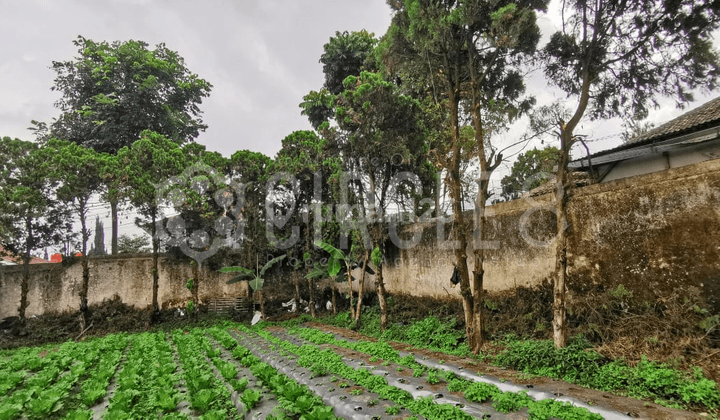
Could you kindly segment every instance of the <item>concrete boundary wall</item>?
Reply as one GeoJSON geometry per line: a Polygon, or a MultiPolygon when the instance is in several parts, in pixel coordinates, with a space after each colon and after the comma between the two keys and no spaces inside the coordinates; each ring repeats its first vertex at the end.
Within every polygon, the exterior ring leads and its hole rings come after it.
{"type": "MultiPolygon", "coordinates": [[[[568,242],[569,276],[569,290],[579,292],[598,286],[612,288],[622,284],[642,299],[649,299],[672,292],[677,286],[694,287],[716,310],[720,312],[720,159],[687,166],[574,189],[569,201],[568,214],[571,235],[568,242]]],[[[488,207],[488,232],[491,249],[487,249],[484,288],[489,291],[511,290],[516,287],[537,285],[553,276],[555,264],[555,244],[553,240],[556,229],[553,194],[501,203],[488,207]]],[[[407,240],[414,234],[422,233],[420,244],[407,250],[394,248],[389,252],[385,272],[386,287],[390,293],[406,292],[417,295],[460,298],[459,287],[452,288],[450,280],[454,258],[452,249],[443,249],[443,238],[453,239],[448,225],[429,222],[408,227],[401,236],[407,240]]],[[[469,244],[467,251],[469,269],[473,270],[473,249],[469,244]]]]}
{"type": "MultiPolygon", "coordinates": [[[[621,283],[639,298],[648,300],[671,293],[679,286],[694,288],[716,311],[720,312],[720,166],[719,159],[678,168],[574,189],[569,201],[568,214],[571,235],[568,242],[569,276],[568,286],[571,295],[596,288],[613,288],[621,283]]],[[[532,287],[552,278],[555,264],[555,217],[552,194],[492,205],[488,209],[488,237],[484,287],[491,292],[507,291],[523,286],[532,287]]],[[[414,236],[418,244],[402,250],[388,243],[384,273],[387,290],[391,293],[408,293],[419,296],[460,298],[459,287],[450,287],[453,268],[452,232],[449,223],[426,222],[412,225],[402,230],[400,237],[409,241],[414,236]]],[[[141,308],[151,305],[151,255],[91,257],[90,303],[97,303],[116,294],[126,303],[141,308]]],[[[56,264],[32,265],[27,315],[78,309],[82,271],[80,262],[66,268],[56,264]]],[[[186,262],[162,257],[160,261],[159,303],[164,307],[184,306],[191,297],[185,286],[188,278],[192,277],[192,267],[186,262]]],[[[22,267],[0,267],[0,318],[16,315],[19,304],[22,267]]],[[[224,283],[232,276],[204,269],[200,290],[201,303],[213,297],[248,296],[247,285],[243,282],[228,286],[224,283]]],[[[473,270],[472,244],[466,251],[470,270],[473,270]]],[[[470,216],[467,230],[472,231],[470,216]]]]}
{"type": "MultiPolygon", "coordinates": [[[[151,306],[152,290],[152,257],[148,255],[138,255],[128,256],[90,257],[90,277],[88,299],[90,304],[98,303],[117,294],[124,303],[140,308],[151,306]]],[[[79,294],[82,283],[82,267],[79,261],[71,266],[64,267],[60,264],[39,264],[30,266],[31,272],[29,286],[27,316],[38,315],[49,312],[79,311],[79,294]]],[[[187,280],[192,277],[192,266],[187,262],[161,257],[159,261],[159,281],[158,300],[162,308],[184,306],[191,298],[191,293],[186,287],[187,280]]],[[[230,285],[225,284],[233,275],[220,273],[203,268],[199,289],[200,304],[214,297],[241,296],[248,296],[246,281],[230,285]]],[[[0,319],[17,315],[20,299],[20,287],[23,273],[21,266],[0,267],[0,319]]]]}

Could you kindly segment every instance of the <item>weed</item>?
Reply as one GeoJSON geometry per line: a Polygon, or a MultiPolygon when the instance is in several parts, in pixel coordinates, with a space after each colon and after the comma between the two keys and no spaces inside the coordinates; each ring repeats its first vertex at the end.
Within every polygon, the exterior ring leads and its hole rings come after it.
{"type": "Polygon", "coordinates": [[[396,405],[394,406],[387,406],[385,410],[386,414],[391,415],[398,415],[402,408],[396,405]]]}
{"type": "Polygon", "coordinates": [[[500,393],[499,389],[495,385],[489,384],[482,382],[473,382],[466,388],[463,395],[468,401],[481,403],[496,395],[500,393]]]}
{"type": "Polygon", "coordinates": [[[624,286],[623,284],[619,284],[615,289],[610,290],[610,295],[620,301],[623,301],[632,297],[633,295],[632,291],[627,290],[624,286]]]}
{"type": "Polygon", "coordinates": [[[532,398],[527,395],[527,391],[515,392],[506,392],[497,394],[492,397],[493,401],[493,408],[501,412],[506,413],[517,411],[526,406],[533,401],[532,398]]]}
{"type": "Polygon", "coordinates": [[[439,383],[440,379],[439,379],[436,371],[429,371],[427,377],[427,382],[430,384],[434,384],[432,385],[439,383]]]}

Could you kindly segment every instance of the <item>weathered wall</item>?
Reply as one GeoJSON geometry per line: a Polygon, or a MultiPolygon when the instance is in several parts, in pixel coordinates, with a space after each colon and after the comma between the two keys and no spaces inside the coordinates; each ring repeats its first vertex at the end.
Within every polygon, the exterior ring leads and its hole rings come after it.
{"type": "MultiPolygon", "coordinates": [[[[555,228],[554,213],[540,208],[549,203],[549,196],[536,199],[537,209],[531,207],[529,202],[522,200],[499,204],[488,208],[488,236],[486,240],[485,289],[492,291],[506,290],[519,286],[532,286],[541,282],[551,274],[554,266],[554,249],[547,240],[555,228]],[[523,236],[537,241],[539,246],[528,246],[523,236]]],[[[410,240],[413,234],[422,233],[422,238],[417,246],[407,249],[400,249],[390,246],[384,274],[387,289],[391,293],[407,293],[440,297],[454,296],[459,298],[459,286],[452,288],[449,280],[453,272],[455,236],[449,223],[438,223],[434,221],[413,226],[401,234],[401,239],[410,240]]],[[[469,243],[466,252],[469,270],[474,269],[473,245],[469,243]]],[[[466,214],[467,228],[472,239],[472,213],[466,214]]]]}
{"type": "Polygon", "coordinates": [[[574,231],[569,244],[572,280],[577,284],[586,281],[611,287],[622,284],[630,287],[637,297],[647,298],[667,294],[679,285],[697,287],[716,311],[720,309],[720,198],[720,159],[665,171],[581,188],[571,202],[569,218],[574,231]]]}
{"type": "MultiPolygon", "coordinates": [[[[638,297],[648,299],[669,293],[679,285],[696,287],[716,311],[720,310],[720,158],[679,168],[574,189],[569,204],[570,239],[568,244],[569,272],[568,287],[572,293],[581,293],[591,287],[613,288],[621,283],[638,297]]],[[[550,194],[532,199],[522,199],[489,207],[487,259],[484,287],[490,291],[510,290],[516,287],[536,285],[552,277],[555,263],[554,251],[555,217],[550,194]]],[[[419,233],[419,244],[406,250],[389,246],[384,272],[387,289],[391,293],[410,293],[416,295],[459,298],[459,287],[451,288],[450,278],[453,268],[452,234],[449,224],[431,222],[412,226],[399,235],[405,240],[419,233]]],[[[98,302],[117,293],[126,303],[142,308],[151,304],[151,256],[91,258],[90,303],[98,302]]],[[[32,266],[28,315],[79,308],[81,267],[79,263],[67,268],[54,264],[32,266]]],[[[185,305],[191,293],[184,286],[193,269],[188,263],[162,258],[160,273],[159,302],[166,307],[185,305]]],[[[19,304],[21,267],[0,267],[0,318],[16,314],[19,304]]],[[[215,296],[247,296],[247,287],[243,282],[229,286],[224,283],[232,276],[205,270],[200,287],[201,302],[215,296]]],[[[472,246],[467,249],[469,268],[473,269],[472,246]]]]}
{"type": "MultiPolygon", "coordinates": [[[[615,287],[621,283],[634,292],[636,296],[648,298],[669,292],[678,285],[697,287],[715,309],[720,310],[720,177],[720,160],[712,160],[688,166],[575,189],[569,204],[569,220],[571,236],[569,242],[569,290],[581,292],[591,286],[615,287]]],[[[497,240],[497,249],[488,249],[484,287],[490,291],[508,290],[518,286],[531,286],[553,277],[555,244],[546,240],[555,234],[555,216],[552,210],[552,195],[533,199],[522,199],[489,207],[489,240],[497,240]]],[[[454,260],[452,250],[440,249],[443,235],[437,233],[437,224],[433,222],[423,226],[415,225],[401,236],[406,239],[415,231],[422,229],[423,238],[418,246],[405,250],[395,249],[390,253],[384,273],[387,287],[391,293],[404,292],[421,295],[459,297],[459,287],[451,288],[450,279],[454,260]]],[[[472,271],[472,246],[466,250],[469,266],[472,271]]]]}
{"type": "MultiPolygon", "coordinates": [[[[90,257],[90,278],[88,298],[90,304],[99,302],[118,294],[124,303],[140,308],[144,308],[152,305],[152,279],[151,275],[152,257],[148,255],[124,257],[126,256],[90,257]]],[[[40,264],[31,266],[31,273],[29,285],[27,316],[45,313],[79,309],[79,294],[82,282],[82,268],[79,262],[67,267],[57,264],[40,264]]],[[[184,306],[191,297],[190,291],[185,287],[187,280],[193,276],[190,263],[161,257],[159,263],[159,281],[158,300],[162,308],[184,306]]],[[[16,315],[20,300],[20,286],[22,278],[22,267],[18,266],[0,267],[0,319],[16,315]]],[[[199,290],[200,304],[213,297],[232,296],[247,296],[247,287],[245,281],[228,286],[225,282],[233,276],[209,270],[203,267],[199,290]]]]}

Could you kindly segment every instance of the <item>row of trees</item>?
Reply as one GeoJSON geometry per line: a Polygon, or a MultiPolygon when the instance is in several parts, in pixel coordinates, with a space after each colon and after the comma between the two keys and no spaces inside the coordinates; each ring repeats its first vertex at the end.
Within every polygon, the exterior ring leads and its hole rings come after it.
{"type": "MultiPolygon", "coordinates": [[[[153,305],[157,309],[157,256],[162,235],[155,230],[159,220],[165,235],[201,264],[218,246],[210,237],[224,232],[256,258],[281,249],[298,271],[302,262],[326,256],[314,243],[337,244],[362,267],[373,261],[383,327],[388,323],[382,265],[394,220],[412,221],[429,216],[444,218],[441,187],[449,191],[458,272],[469,346],[475,353],[484,345],[482,305],[486,241],[486,205],[490,199],[489,178],[505,158],[496,136],[525,115],[531,116],[532,135],[553,133],[560,146],[540,160],[556,162],[557,269],[555,281],[554,326],[556,346],[566,345],[564,302],[567,260],[566,245],[573,228],[566,223],[566,206],[571,188],[566,171],[572,146],[583,138],[574,132],[583,118],[643,118],[659,95],[673,96],[680,104],[691,100],[693,88],[714,89],[718,74],[718,58],[709,38],[720,22],[720,2],[701,7],[691,0],[659,2],[648,0],[562,2],[562,26],[541,49],[537,14],[546,11],[546,0],[502,1],[468,0],[388,0],[394,15],[389,29],[380,39],[365,31],[337,33],[325,46],[322,58],[325,85],[305,96],[299,107],[315,130],[290,133],[275,158],[244,150],[226,158],[192,142],[203,128],[198,106],[212,86],[186,69],[180,57],[160,44],[151,52],[143,42],[100,43],[78,38],[78,58],[54,65],[61,115],[49,125],[36,123],[39,144],[4,139],[2,161],[0,238],[27,238],[10,243],[25,254],[66,230],[50,228],[62,211],[72,211],[81,220],[83,245],[88,241],[84,218],[90,194],[101,193],[116,213],[118,206],[127,201],[145,218],[153,237],[153,305]],[[540,107],[525,93],[527,76],[534,69],[543,69],[549,83],[567,93],[571,107],[556,104],[540,107]],[[471,189],[465,176],[473,165],[480,172],[471,189]],[[473,215],[467,220],[462,203],[474,198],[473,215]],[[474,272],[469,272],[467,258],[473,258],[474,272]],[[166,218],[169,208],[180,216],[166,218]]],[[[507,179],[506,195],[513,196],[524,179],[507,179]]],[[[527,161],[517,171],[531,169],[527,161]]],[[[85,305],[87,277],[81,302],[85,305]]],[[[197,300],[197,278],[192,293],[197,300]]],[[[361,305],[353,315],[359,320],[361,305]]]]}
{"type": "Polygon", "coordinates": [[[556,135],[560,142],[556,178],[558,185],[555,211],[557,219],[557,263],[554,287],[554,339],[558,348],[566,345],[565,308],[565,284],[567,276],[567,238],[573,230],[566,222],[566,208],[570,188],[567,167],[572,146],[583,138],[574,132],[583,118],[598,119],[614,117],[642,120],[659,95],[672,96],[681,104],[692,99],[691,90],[700,87],[710,91],[715,87],[718,74],[718,56],[711,43],[711,34],[719,25],[720,3],[702,4],[692,1],[659,2],[642,0],[620,1],[570,1],[561,3],[562,26],[542,49],[536,50],[540,37],[535,14],[546,10],[545,1],[488,2],[480,0],[455,1],[390,0],[389,4],[395,12],[392,25],[382,43],[387,72],[411,83],[416,92],[442,106],[448,129],[439,154],[445,158],[447,179],[451,191],[455,226],[463,226],[458,161],[465,155],[472,155],[478,162],[481,172],[474,214],[474,271],[471,283],[467,265],[465,229],[456,229],[461,246],[455,250],[465,313],[467,338],[472,350],[478,352],[483,343],[482,291],[483,282],[485,207],[487,201],[488,179],[502,158],[493,145],[493,135],[535,104],[532,98],[523,97],[526,62],[543,69],[549,83],[564,91],[574,106],[553,114],[556,135]],[[474,131],[474,142],[467,142],[460,134],[466,120],[474,131]]]}

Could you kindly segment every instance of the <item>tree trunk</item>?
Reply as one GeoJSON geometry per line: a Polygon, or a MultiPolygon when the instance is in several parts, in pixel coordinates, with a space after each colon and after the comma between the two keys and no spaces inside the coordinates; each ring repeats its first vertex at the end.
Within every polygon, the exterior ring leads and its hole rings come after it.
{"type": "Polygon", "coordinates": [[[484,315],[483,311],[484,299],[484,273],[486,217],[486,203],[488,196],[489,180],[492,173],[502,160],[501,154],[495,157],[493,152],[488,159],[485,149],[485,135],[479,98],[482,95],[476,73],[472,71],[476,62],[471,58],[471,89],[473,100],[471,112],[475,134],[475,139],[480,167],[480,177],[477,181],[478,189],[474,208],[474,269],[472,287],[473,336],[469,340],[470,347],[473,354],[479,354],[484,344],[484,315]],[[493,156],[496,160],[493,164],[493,156]]]}
{"type": "Polygon", "coordinates": [[[295,289],[295,306],[293,310],[293,313],[297,313],[300,305],[300,293],[299,278],[298,273],[296,268],[293,272],[293,277],[295,289]]]}
{"type": "Polygon", "coordinates": [[[441,207],[441,202],[440,198],[441,192],[441,172],[437,174],[437,179],[435,183],[435,198],[434,196],[435,202],[434,217],[436,218],[440,216],[441,212],[440,205],[441,207]]]}
{"type": "Polygon", "coordinates": [[[266,319],[264,308],[264,297],[261,289],[255,292],[258,293],[260,306],[261,319],[264,320],[266,319]]]}
{"type": "Polygon", "coordinates": [[[201,267],[202,266],[195,261],[192,261],[193,285],[191,292],[192,293],[193,309],[192,318],[197,321],[198,320],[199,296],[199,287],[201,267]]]}
{"type": "Polygon", "coordinates": [[[88,303],[87,299],[89,286],[89,258],[87,254],[87,243],[89,236],[87,232],[85,216],[81,215],[80,219],[82,232],[81,230],[83,244],[82,245],[82,258],[81,262],[82,266],[82,284],[80,294],[80,333],[84,332],[88,319],[88,315],[87,311],[88,307],[88,303]]]}
{"type": "Polygon", "coordinates": [[[110,199],[111,213],[112,234],[111,243],[111,251],[112,255],[116,255],[119,253],[118,242],[118,199],[110,199]]]}
{"type": "Polygon", "coordinates": [[[569,151],[572,139],[572,133],[568,130],[561,130],[561,149],[562,153],[556,176],[558,190],[556,194],[556,222],[557,226],[556,247],[556,273],[554,285],[553,328],[553,340],[557,348],[564,348],[567,344],[566,304],[567,254],[567,190],[569,185],[568,181],[567,166],[569,151]]]}
{"type": "Polygon", "coordinates": [[[466,250],[467,246],[467,239],[462,208],[462,186],[460,180],[460,162],[462,149],[460,140],[459,123],[459,97],[460,85],[458,79],[448,80],[448,97],[452,142],[452,150],[448,172],[448,187],[452,201],[453,221],[452,231],[457,239],[458,243],[454,250],[455,262],[460,278],[460,293],[462,297],[466,336],[471,349],[476,341],[476,335],[474,325],[475,321],[473,311],[473,298],[470,284],[466,250]]]}
{"type": "MultiPolygon", "coordinates": [[[[487,196],[487,182],[484,176],[479,183],[479,189],[475,204],[475,218],[474,222],[475,228],[474,237],[475,241],[474,248],[474,268],[472,290],[473,295],[472,302],[473,307],[472,311],[473,319],[473,335],[468,337],[470,338],[469,345],[473,354],[479,354],[484,344],[484,315],[483,311],[484,297],[484,254],[485,248],[484,239],[486,223],[485,212],[485,204],[487,196]]],[[[486,178],[489,179],[489,173],[486,178]]]]}
{"type": "Polygon", "coordinates": [[[19,311],[19,316],[21,324],[24,328],[25,323],[25,319],[26,309],[28,306],[28,302],[29,280],[30,274],[29,270],[30,260],[29,258],[25,257],[23,263],[23,276],[21,284],[21,297],[19,311]]]}
{"type": "Polygon", "coordinates": [[[386,296],[386,292],[383,279],[383,268],[382,264],[377,267],[376,277],[376,281],[377,291],[380,309],[381,321],[381,330],[384,331],[386,330],[388,322],[388,314],[386,296]]]}
{"type": "Polygon", "coordinates": [[[28,306],[28,299],[30,270],[29,267],[31,259],[31,255],[32,227],[31,221],[28,217],[26,220],[26,226],[28,234],[26,241],[26,249],[23,258],[23,276],[21,284],[21,296],[19,310],[19,319],[22,331],[25,327],[26,316],[26,310],[28,306]]]}
{"type": "Polygon", "coordinates": [[[571,184],[568,180],[567,166],[569,161],[570,152],[574,139],[574,130],[579,123],[588,105],[590,96],[591,75],[589,61],[589,57],[583,66],[583,77],[578,106],[572,118],[565,125],[562,120],[559,121],[560,129],[561,152],[556,175],[557,189],[555,203],[557,231],[556,242],[556,270],[554,282],[553,329],[554,344],[558,349],[567,346],[568,336],[566,321],[566,301],[565,297],[567,274],[567,239],[569,227],[567,223],[567,204],[569,189],[571,184]]]}
{"type": "Polygon", "coordinates": [[[331,285],[332,303],[332,307],[333,315],[337,315],[336,293],[335,287],[334,280],[331,281],[333,282],[331,285]]]}
{"type": "Polygon", "coordinates": [[[308,279],[309,297],[309,302],[310,314],[312,318],[316,317],[315,307],[314,294],[314,283],[313,279],[308,279]]]}
{"type": "MultiPolygon", "coordinates": [[[[474,322],[473,329],[474,335],[469,344],[473,354],[478,354],[481,350],[484,344],[484,337],[483,333],[484,325],[484,315],[483,311],[484,295],[483,285],[484,281],[484,249],[475,248],[474,257],[473,294],[473,316],[474,322]]],[[[481,216],[480,229],[484,229],[484,216],[481,216]]]]}
{"type": "Polygon", "coordinates": [[[355,316],[354,329],[356,330],[359,328],[361,313],[363,294],[364,296],[364,280],[366,275],[366,271],[368,259],[368,251],[366,250],[364,254],[361,276],[359,280],[359,286],[357,307],[355,312],[355,316]]]}
{"type": "Polygon", "coordinates": [[[351,270],[350,265],[346,264],[347,270],[347,278],[349,298],[349,304],[351,319],[355,319],[355,310],[353,297],[352,278],[351,270]]]}
{"type": "Polygon", "coordinates": [[[153,249],[152,274],[152,300],[153,312],[151,316],[151,322],[153,323],[159,320],[159,308],[158,299],[159,277],[158,267],[159,251],[159,239],[156,230],[156,215],[153,213],[151,220],[152,224],[151,228],[153,249]]]}

